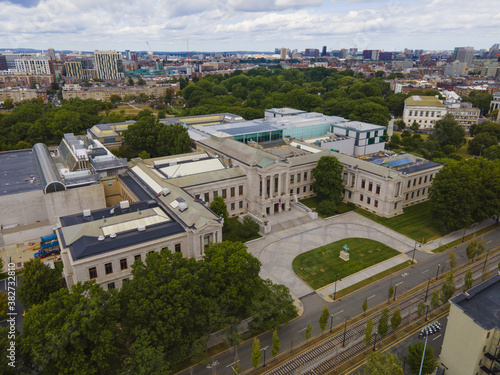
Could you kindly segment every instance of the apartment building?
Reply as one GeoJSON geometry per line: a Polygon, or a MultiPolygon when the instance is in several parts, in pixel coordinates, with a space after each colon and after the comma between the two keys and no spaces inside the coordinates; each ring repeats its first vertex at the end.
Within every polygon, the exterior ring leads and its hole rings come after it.
{"type": "Polygon", "coordinates": [[[445,106],[437,97],[431,96],[421,96],[415,95],[406,99],[403,115],[403,120],[408,128],[415,122],[419,125],[419,130],[432,130],[436,121],[440,120],[448,112],[445,106]]]}
{"type": "Polygon", "coordinates": [[[446,106],[447,108],[447,113],[451,114],[458,123],[468,132],[471,125],[478,124],[481,111],[477,108],[473,107],[471,103],[465,102],[460,103],[452,104],[446,106]]]}
{"type": "Polygon", "coordinates": [[[450,311],[442,348],[441,356],[439,361],[446,367],[446,372],[455,375],[476,375],[497,374],[500,370],[500,274],[491,278],[466,292],[451,299],[450,311]]]}
{"type": "Polygon", "coordinates": [[[123,78],[124,74],[123,75],[122,56],[120,52],[114,51],[94,51],[95,65],[97,71],[97,75],[99,79],[108,80],[117,80],[123,78]]]}
{"type": "Polygon", "coordinates": [[[42,56],[40,57],[26,57],[20,58],[15,60],[15,67],[16,71],[20,72],[31,73],[38,75],[50,75],[54,74],[54,70],[52,64],[52,62],[48,56],[42,56]]]}

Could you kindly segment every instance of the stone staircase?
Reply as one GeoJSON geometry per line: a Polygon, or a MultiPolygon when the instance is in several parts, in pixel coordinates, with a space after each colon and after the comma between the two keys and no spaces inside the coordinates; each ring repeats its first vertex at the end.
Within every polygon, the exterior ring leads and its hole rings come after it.
{"type": "Polygon", "coordinates": [[[273,232],[277,232],[292,228],[298,226],[311,222],[312,220],[308,215],[304,215],[304,216],[296,218],[286,221],[278,223],[272,225],[272,227],[271,231],[273,232]]]}

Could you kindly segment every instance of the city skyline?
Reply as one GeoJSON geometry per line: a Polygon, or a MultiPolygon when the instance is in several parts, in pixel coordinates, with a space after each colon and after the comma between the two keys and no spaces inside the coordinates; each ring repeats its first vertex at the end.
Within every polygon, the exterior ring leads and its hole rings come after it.
{"type": "Polygon", "coordinates": [[[458,46],[472,46],[476,49],[487,49],[498,42],[497,30],[500,22],[500,4],[494,0],[484,0],[480,9],[473,2],[444,0],[426,0],[419,2],[412,0],[381,1],[365,0],[332,1],[316,0],[302,1],[292,0],[254,1],[249,3],[238,0],[210,3],[197,0],[178,1],[155,0],[117,4],[98,2],[94,0],[77,1],[45,0],[0,1],[0,17],[3,27],[0,33],[0,48],[48,48],[89,51],[102,49],[123,50],[148,50],[147,40],[153,51],[182,51],[187,49],[187,38],[190,50],[211,52],[224,51],[270,51],[282,47],[301,50],[326,46],[328,50],[355,47],[362,49],[401,50],[405,49],[450,50],[458,46]],[[24,20],[21,29],[19,20],[24,20]]]}

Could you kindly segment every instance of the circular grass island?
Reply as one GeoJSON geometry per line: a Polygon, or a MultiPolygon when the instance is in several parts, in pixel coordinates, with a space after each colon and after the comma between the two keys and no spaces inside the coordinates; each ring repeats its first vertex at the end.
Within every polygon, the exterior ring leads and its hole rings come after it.
{"type": "Polygon", "coordinates": [[[315,290],[335,282],[337,279],[341,279],[367,268],[377,264],[400,254],[400,252],[392,248],[377,241],[363,238],[347,238],[314,249],[299,255],[293,260],[292,266],[295,273],[303,280],[315,290]],[[345,244],[349,248],[350,260],[346,261],[339,258],[340,252],[343,248],[345,244]]]}

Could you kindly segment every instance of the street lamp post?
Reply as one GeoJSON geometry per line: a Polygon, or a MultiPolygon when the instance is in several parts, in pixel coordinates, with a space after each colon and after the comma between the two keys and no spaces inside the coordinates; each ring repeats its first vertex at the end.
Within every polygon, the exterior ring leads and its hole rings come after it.
{"type": "Polygon", "coordinates": [[[413,265],[414,264],[414,260],[416,248],[417,241],[415,241],[413,252],[411,264],[413,265]]]}
{"type": "Polygon", "coordinates": [[[438,264],[438,266],[436,276],[436,281],[438,278],[440,268],[440,264],[438,264]]]}
{"type": "Polygon", "coordinates": [[[336,273],[336,277],[334,291],[334,298],[332,299],[336,300],[336,292],[337,286],[338,276],[336,273]]]}
{"type": "Polygon", "coordinates": [[[330,334],[331,333],[332,333],[333,320],[334,316],[332,313],[331,318],[330,334]]]}
{"type": "Polygon", "coordinates": [[[428,284],[427,288],[424,302],[428,301],[427,300],[429,288],[431,280],[431,278],[428,278],[428,284]]]}
{"type": "Polygon", "coordinates": [[[395,285],[394,294],[393,301],[395,301],[396,297],[397,289],[397,285],[395,285]]]}
{"type": "Polygon", "coordinates": [[[345,320],[345,324],[343,338],[343,342],[342,346],[345,347],[346,335],[347,323],[347,319],[343,319],[345,320]]]}
{"type": "Polygon", "coordinates": [[[441,328],[441,324],[440,323],[436,321],[422,329],[419,335],[419,338],[423,338],[425,335],[425,341],[424,348],[422,356],[421,364],[419,374],[420,375],[422,374],[423,367],[426,349],[428,337],[435,334],[440,332],[441,328]]]}
{"type": "Polygon", "coordinates": [[[259,350],[264,352],[264,358],[263,367],[267,366],[266,365],[266,351],[268,347],[268,346],[264,347],[259,350]]]}
{"type": "Polygon", "coordinates": [[[489,249],[486,254],[485,263],[484,261],[483,269],[483,273],[486,266],[489,252],[489,249]]]}

